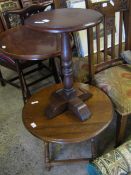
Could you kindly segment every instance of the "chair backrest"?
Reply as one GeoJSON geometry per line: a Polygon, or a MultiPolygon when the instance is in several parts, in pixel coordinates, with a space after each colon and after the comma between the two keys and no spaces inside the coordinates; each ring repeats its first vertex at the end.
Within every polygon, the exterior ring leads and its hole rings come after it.
{"type": "Polygon", "coordinates": [[[3,16],[5,21],[5,25],[6,29],[8,29],[16,26],[21,24],[24,25],[24,23],[25,19],[34,14],[45,11],[47,8],[51,7],[51,9],[55,7],[54,6],[53,2],[51,3],[47,3],[44,5],[33,5],[29,6],[26,8],[19,10],[9,11],[3,12],[3,16]]]}
{"type": "Polygon", "coordinates": [[[66,0],[53,0],[53,2],[55,6],[55,8],[65,8],[66,6],[66,0]]]}
{"type": "Polygon", "coordinates": [[[126,49],[131,49],[131,45],[130,41],[131,36],[130,32],[131,28],[131,1],[129,0],[106,0],[99,2],[98,1],[94,3],[90,0],[86,0],[86,7],[89,8],[94,9],[102,13],[104,17],[103,22],[103,23],[96,26],[94,30],[89,28],[88,33],[88,40],[89,60],[89,64],[90,78],[92,79],[95,73],[101,71],[110,67],[121,63],[120,56],[120,54],[124,48],[124,51],[126,47],[126,49]],[[93,46],[96,45],[96,47],[93,46]],[[93,53],[96,52],[96,54],[93,53]]]}

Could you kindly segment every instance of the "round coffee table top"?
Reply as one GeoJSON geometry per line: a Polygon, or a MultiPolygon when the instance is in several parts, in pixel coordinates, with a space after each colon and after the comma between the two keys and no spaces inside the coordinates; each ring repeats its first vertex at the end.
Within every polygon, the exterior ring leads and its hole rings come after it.
{"type": "Polygon", "coordinates": [[[94,10],[88,9],[69,9],[63,8],[65,9],[58,9],[50,11],[39,13],[28,18],[25,23],[27,27],[37,30],[42,31],[50,32],[54,33],[71,32],[86,29],[86,28],[94,26],[101,22],[103,18],[102,14],[94,10]]]}
{"type": "Polygon", "coordinates": [[[59,34],[55,34],[43,32],[38,32],[25,27],[26,26],[21,26],[16,28],[10,29],[0,34],[0,51],[7,55],[16,59],[31,60],[41,60],[60,55],[61,51],[61,39],[59,34]]]}
{"type": "Polygon", "coordinates": [[[63,87],[59,84],[48,87],[40,91],[35,94],[28,100],[23,109],[23,121],[25,126],[32,134],[41,139],[48,142],[67,143],[72,143],[84,141],[92,138],[96,136],[106,128],[110,123],[112,119],[113,115],[113,111],[112,104],[109,98],[99,89],[95,87],[77,83],[76,85],[75,83],[75,88],[83,88],[87,90],[93,94],[93,95],[90,99],[85,102],[89,108],[92,113],[92,114],[91,118],[83,122],[82,122],[77,118],[69,111],[67,111],[60,115],[52,119],[48,119],[45,115],[44,113],[45,109],[50,102],[51,93],[63,87]]]}

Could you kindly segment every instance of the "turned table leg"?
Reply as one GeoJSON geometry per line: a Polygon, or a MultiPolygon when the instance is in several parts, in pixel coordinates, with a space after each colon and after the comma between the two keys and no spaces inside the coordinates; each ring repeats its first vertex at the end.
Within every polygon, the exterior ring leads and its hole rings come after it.
{"type": "Polygon", "coordinates": [[[95,140],[93,137],[91,140],[91,146],[92,160],[94,160],[97,156],[97,152],[95,140]]]}
{"type": "Polygon", "coordinates": [[[72,57],[70,41],[69,33],[62,33],[61,45],[61,49],[62,55],[61,53],[62,61],[62,69],[64,77],[63,82],[63,89],[60,89],[55,92],[52,96],[51,102],[48,106],[45,112],[46,116],[49,118],[53,118],[67,110],[69,110],[77,117],[82,121],[88,120],[91,115],[91,113],[86,104],[83,102],[92,96],[92,94],[81,88],[80,87],[76,89],[73,86],[73,78],[72,61],[72,57]]]}
{"type": "Polygon", "coordinates": [[[50,153],[49,146],[49,142],[44,142],[45,150],[45,165],[47,170],[49,171],[51,169],[50,160],[50,153]]]}

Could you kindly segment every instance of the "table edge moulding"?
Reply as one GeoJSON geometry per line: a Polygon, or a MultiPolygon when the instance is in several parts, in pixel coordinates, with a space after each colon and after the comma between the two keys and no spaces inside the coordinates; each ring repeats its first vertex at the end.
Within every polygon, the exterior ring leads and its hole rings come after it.
{"type": "Polygon", "coordinates": [[[40,31],[54,33],[58,33],[73,32],[86,29],[97,25],[98,24],[103,20],[103,16],[101,13],[91,9],[82,9],[74,8],[66,9],[68,8],[65,8],[61,9],[54,9],[56,10],[42,12],[38,14],[32,16],[25,21],[26,26],[29,28],[40,31]],[[79,18],[81,19],[80,22],[76,22],[80,19],[79,18]]]}
{"type": "Polygon", "coordinates": [[[60,55],[61,51],[60,45],[61,39],[60,34],[58,34],[48,33],[48,36],[46,35],[47,32],[38,32],[34,30],[32,30],[24,26],[18,26],[18,27],[10,29],[0,34],[0,51],[4,54],[10,57],[13,57],[13,59],[18,60],[42,60],[46,59],[50,57],[54,57],[60,55]],[[50,49],[46,50],[46,48],[42,49],[42,45],[43,41],[49,48],[50,46],[50,49]],[[48,40],[50,41],[51,40],[52,41],[51,45],[49,41],[49,44],[48,45],[48,40]],[[36,46],[34,48],[33,45],[34,41],[36,46]],[[26,46],[29,45],[29,48],[25,47],[24,49],[24,46],[26,46]],[[33,41],[32,39],[33,35],[35,39],[33,41]],[[16,40],[16,39],[19,35],[19,39],[16,40]],[[53,46],[52,44],[54,41],[55,43],[53,46]],[[25,42],[26,40],[26,45],[24,44],[25,42]],[[36,50],[39,48],[40,48],[38,51],[36,50]],[[47,38],[50,37],[50,40],[47,38]],[[25,37],[25,38],[22,37],[26,36],[25,37]],[[45,41],[42,40],[44,39],[45,41]],[[12,43],[13,40],[13,45],[12,43]],[[56,49],[55,47],[56,45],[56,49]],[[31,50],[30,48],[31,46],[31,50]]]}
{"type": "Polygon", "coordinates": [[[57,84],[53,86],[47,87],[41,90],[35,94],[28,100],[23,109],[22,116],[23,122],[28,131],[35,136],[40,139],[44,141],[45,149],[45,162],[46,168],[50,169],[53,165],[62,165],[65,163],[75,163],[88,161],[94,159],[97,155],[96,142],[95,137],[97,136],[108,127],[112,120],[114,112],[111,101],[105,93],[97,87],[86,84],[79,83],[75,83],[74,86],[76,88],[82,88],[93,94],[91,99],[84,101],[89,107],[93,113],[92,117],[88,120],[81,122],[73,113],[69,111],[65,111],[65,112],[50,120],[46,116],[44,111],[50,100],[49,96],[55,91],[59,89],[63,88],[63,84],[57,84]],[[91,150],[91,156],[82,158],[83,157],[77,158],[62,159],[58,160],[56,159],[52,159],[52,157],[54,150],[50,149],[51,148],[51,143],[63,144],[76,143],[82,142],[90,141],[91,145],[90,144],[91,150]]]}

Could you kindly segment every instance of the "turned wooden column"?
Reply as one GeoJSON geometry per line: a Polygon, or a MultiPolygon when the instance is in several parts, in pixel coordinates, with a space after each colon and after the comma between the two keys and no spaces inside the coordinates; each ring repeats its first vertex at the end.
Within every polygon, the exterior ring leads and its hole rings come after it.
{"type": "Polygon", "coordinates": [[[61,40],[62,44],[61,43],[62,47],[62,67],[64,78],[63,82],[64,84],[64,90],[67,95],[69,95],[67,94],[73,91],[73,77],[72,62],[72,56],[70,42],[69,34],[67,33],[62,33],[62,42],[61,40]]]}

